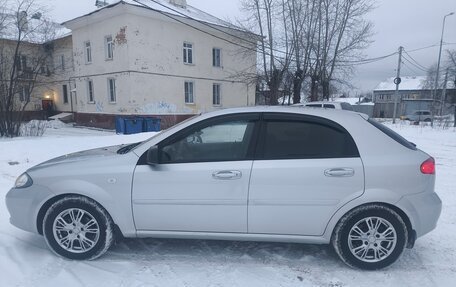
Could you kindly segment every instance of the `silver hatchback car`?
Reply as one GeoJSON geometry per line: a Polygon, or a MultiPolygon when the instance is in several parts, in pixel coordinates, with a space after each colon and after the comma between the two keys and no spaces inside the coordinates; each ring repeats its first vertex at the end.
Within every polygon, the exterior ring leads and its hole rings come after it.
{"type": "Polygon", "coordinates": [[[434,191],[435,175],[434,159],[394,132],[361,114],[335,110],[303,109],[276,107],[253,107],[217,111],[192,118],[141,143],[103,148],[75,153],[56,158],[33,167],[20,176],[6,197],[11,223],[19,228],[44,235],[49,248],[59,255],[71,259],[94,259],[106,252],[117,237],[203,238],[208,239],[265,241],[331,244],[342,260],[348,265],[364,269],[378,269],[390,265],[398,259],[405,247],[413,247],[415,239],[435,229],[441,210],[441,201],[434,191]]]}

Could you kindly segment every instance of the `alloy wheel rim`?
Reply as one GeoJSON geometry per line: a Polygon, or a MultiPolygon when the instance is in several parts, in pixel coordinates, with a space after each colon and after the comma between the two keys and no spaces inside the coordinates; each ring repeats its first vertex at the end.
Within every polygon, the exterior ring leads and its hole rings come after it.
{"type": "Polygon", "coordinates": [[[374,263],[379,262],[391,255],[397,243],[397,234],[395,229],[391,223],[383,218],[377,217],[366,217],[357,222],[350,230],[348,236],[348,243],[351,253],[358,259],[364,262],[374,263]]]}
{"type": "Polygon", "coordinates": [[[56,217],[53,223],[53,232],[54,238],[59,245],[61,247],[67,251],[74,253],[83,253],[92,249],[98,242],[100,235],[100,228],[96,219],[87,211],[77,208],[71,208],[63,211],[56,217]]]}

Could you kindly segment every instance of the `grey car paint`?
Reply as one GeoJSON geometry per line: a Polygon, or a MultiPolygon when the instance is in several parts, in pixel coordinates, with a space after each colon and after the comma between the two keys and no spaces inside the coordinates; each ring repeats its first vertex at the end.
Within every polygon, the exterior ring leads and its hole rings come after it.
{"type": "Polygon", "coordinates": [[[57,196],[76,194],[92,198],[106,209],[125,237],[161,237],[252,240],[316,243],[329,243],[334,228],[342,216],[352,209],[365,203],[378,202],[398,207],[407,217],[419,237],[434,229],[441,210],[441,201],[434,192],[435,175],[422,175],[418,166],[430,156],[419,150],[411,150],[399,144],[366,121],[365,115],[337,110],[303,109],[275,107],[251,107],[225,110],[201,115],[156,135],[126,154],[116,154],[116,147],[93,150],[62,157],[46,162],[27,171],[33,180],[33,186],[20,189],[12,188],[5,198],[11,217],[11,223],[22,229],[37,233],[40,225],[39,218],[45,203],[57,196]],[[352,135],[361,157],[344,161],[300,160],[275,161],[274,163],[246,161],[225,163],[193,163],[170,167],[137,166],[138,159],[153,146],[175,133],[202,120],[217,116],[252,112],[257,113],[270,112],[300,114],[326,118],[342,125],[352,135]],[[214,181],[211,174],[223,170],[236,170],[242,172],[242,179],[238,181],[214,181]],[[354,177],[326,178],[324,172],[329,168],[353,168],[354,177]],[[304,187],[307,180],[324,181],[320,187],[321,194],[296,193],[296,189],[304,187]],[[270,179],[274,177],[281,178],[288,182],[284,198],[279,198],[273,194],[278,187],[270,179]],[[291,178],[288,173],[298,167],[301,171],[303,178],[291,178]],[[192,217],[181,216],[182,207],[186,213],[191,212],[192,217]],[[270,216],[281,213],[276,217],[270,216]]]}

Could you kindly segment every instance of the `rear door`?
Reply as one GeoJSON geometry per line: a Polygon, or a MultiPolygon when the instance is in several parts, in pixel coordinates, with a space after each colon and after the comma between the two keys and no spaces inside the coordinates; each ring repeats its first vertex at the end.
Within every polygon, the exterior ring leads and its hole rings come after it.
{"type": "Polygon", "coordinates": [[[264,115],[259,141],[258,152],[253,165],[249,193],[248,228],[249,233],[300,235],[322,235],[330,218],[341,204],[362,194],[364,190],[364,173],[362,163],[354,141],[345,129],[336,123],[322,118],[300,115],[270,113],[264,115]]]}

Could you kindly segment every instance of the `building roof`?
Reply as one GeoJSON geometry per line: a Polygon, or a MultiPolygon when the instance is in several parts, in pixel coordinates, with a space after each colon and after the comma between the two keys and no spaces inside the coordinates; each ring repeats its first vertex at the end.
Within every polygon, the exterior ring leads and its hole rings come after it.
{"type": "Polygon", "coordinates": [[[64,25],[75,20],[88,16],[92,15],[106,9],[112,8],[121,4],[130,5],[147,9],[157,12],[179,17],[204,23],[209,24],[253,34],[253,33],[244,29],[227,22],[207,13],[192,6],[187,4],[183,7],[178,5],[173,5],[167,0],[120,0],[108,5],[99,8],[92,12],[62,23],[64,25]]]}
{"type": "MultiPolygon", "coordinates": [[[[401,82],[399,86],[399,90],[417,90],[430,89],[426,86],[427,80],[427,76],[405,76],[401,78],[401,82]]],[[[374,90],[375,91],[395,91],[396,87],[394,83],[395,77],[392,77],[378,84],[374,90]]],[[[447,89],[454,89],[454,82],[448,81],[447,89]]]]}
{"type": "MultiPolygon", "coordinates": [[[[34,44],[41,44],[61,38],[71,35],[71,31],[61,25],[41,16],[41,15],[36,14],[26,16],[27,21],[24,25],[24,31],[22,32],[21,41],[22,41],[34,44]]],[[[12,12],[10,13],[0,15],[5,21],[0,29],[0,39],[4,39],[8,40],[17,41],[19,36],[19,31],[17,23],[17,16],[12,12]]]]}

